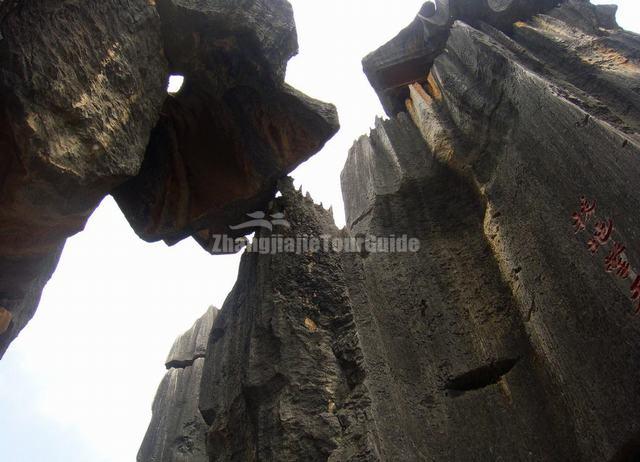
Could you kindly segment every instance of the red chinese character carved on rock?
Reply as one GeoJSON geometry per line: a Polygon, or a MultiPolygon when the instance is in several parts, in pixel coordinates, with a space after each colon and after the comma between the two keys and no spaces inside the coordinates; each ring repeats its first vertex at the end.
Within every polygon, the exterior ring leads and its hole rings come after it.
{"type": "Polygon", "coordinates": [[[589,202],[584,196],[581,198],[580,205],[580,211],[584,216],[584,218],[587,222],[595,212],[596,205],[596,201],[589,203],[589,202]]]}
{"type": "Polygon", "coordinates": [[[610,238],[614,228],[613,224],[613,220],[609,219],[602,222],[598,222],[595,226],[595,231],[594,236],[600,244],[606,244],[610,238]]]}
{"type": "Polygon", "coordinates": [[[586,229],[586,225],[582,218],[582,217],[579,213],[575,212],[572,217],[574,224],[573,224],[575,228],[575,234],[577,234],[581,231],[586,229]]]}
{"type": "Polygon", "coordinates": [[[640,299],[640,275],[638,275],[635,280],[631,287],[631,297],[633,301],[640,299]]]}
{"type": "Polygon", "coordinates": [[[587,243],[587,247],[590,252],[595,255],[598,251],[600,247],[600,243],[595,239],[590,239],[587,243]]]}
{"type": "Polygon", "coordinates": [[[617,275],[626,280],[629,276],[630,270],[630,263],[626,259],[622,257],[622,254],[625,250],[625,246],[615,241],[613,247],[605,259],[605,270],[610,273],[615,271],[617,275]]]}

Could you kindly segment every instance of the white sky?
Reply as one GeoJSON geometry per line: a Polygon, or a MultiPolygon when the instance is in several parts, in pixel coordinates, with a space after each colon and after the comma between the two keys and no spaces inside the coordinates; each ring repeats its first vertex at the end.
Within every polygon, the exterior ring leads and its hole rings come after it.
{"type": "MultiPolygon", "coordinates": [[[[37,314],[0,362],[0,457],[6,462],[133,462],[148,424],[152,399],[164,372],[163,362],[174,339],[212,304],[220,307],[236,279],[239,256],[209,256],[190,240],[169,249],[161,243],[150,245],[138,240],[112,199],[107,198],[91,219],[85,231],[69,240],[57,271],[45,291],[37,314]]],[[[296,182],[326,206],[333,205],[337,223],[344,225],[339,175],[353,140],[367,132],[382,109],[361,70],[361,58],[387,41],[412,20],[423,0],[322,0],[293,0],[300,43],[300,55],[290,62],[287,81],[307,94],[337,104],[343,129],[321,152],[295,172],[296,182]]],[[[619,23],[630,30],[640,31],[640,7],[637,0],[595,1],[620,5],[619,23]]]]}

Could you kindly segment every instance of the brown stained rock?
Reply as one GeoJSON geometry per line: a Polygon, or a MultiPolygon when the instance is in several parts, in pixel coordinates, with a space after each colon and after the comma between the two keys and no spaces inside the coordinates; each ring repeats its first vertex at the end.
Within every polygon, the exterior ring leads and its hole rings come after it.
{"type": "Polygon", "coordinates": [[[2,307],[0,307],[0,335],[4,334],[9,328],[11,322],[13,317],[12,313],[2,307]]]}
{"type": "Polygon", "coordinates": [[[307,97],[283,83],[287,60],[297,52],[297,39],[291,6],[285,0],[261,1],[114,0],[60,1],[0,1],[0,302],[10,308],[15,318],[9,333],[0,340],[0,355],[34,314],[42,289],[52,274],[66,238],[82,230],[89,216],[106,194],[112,192],[137,233],[148,241],[164,240],[171,244],[192,235],[207,249],[210,233],[227,231],[227,225],[244,222],[244,215],[265,205],[274,196],[277,180],[316,153],[339,128],[335,107],[307,97]],[[168,72],[185,75],[186,83],[178,94],[166,97],[168,72]]]}
{"type": "Polygon", "coordinates": [[[324,144],[339,128],[335,107],[306,97],[284,83],[284,73],[288,59],[297,52],[297,40],[291,7],[286,1],[262,2],[203,2],[164,0],[158,2],[171,71],[186,78],[181,91],[166,100],[159,123],[153,131],[146,158],[139,175],[116,190],[114,196],[137,233],[147,241],[163,240],[171,244],[192,235],[209,251],[209,234],[231,232],[228,227],[245,221],[245,214],[263,208],[276,192],[276,181],[321,149],[324,144]]]}
{"type": "MultiPolygon", "coordinates": [[[[432,2],[426,2],[412,23],[393,39],[363,59],[363,68],[372,86],[378,95],[387,114],[391,117],[405,111],[404,102],[408,96],[407,85],[418,82],[425,83],[434,59],[444,51],[451,26],[457,20],[463,20],[473,25],[486,23],[504,31],[510,31],[515,21],[527,19],[537,13],[548,11],[558,4],[561,0],[437,0],[435,7],[432,2]]],[[[606,8],[599,14],[610,24],[610,12],[606,8]]]]}
{"type": "Polygon", "coordinates": [[[106,194],[115,186],[137,173],[142,163],[150,132],[157,121],[160,108],[166,96],[167,67],[160,37],[160,21],[156,10],[144,0],[92,0],[81,2],[33,0],[26,2],[3,2],[0,8],[0,219],[0,299],[15,314],[11,331],[0,340],[0,356],[34,313],[43,287],[53,272],[66,238],[82,230],[88,217],[106,194]]]}

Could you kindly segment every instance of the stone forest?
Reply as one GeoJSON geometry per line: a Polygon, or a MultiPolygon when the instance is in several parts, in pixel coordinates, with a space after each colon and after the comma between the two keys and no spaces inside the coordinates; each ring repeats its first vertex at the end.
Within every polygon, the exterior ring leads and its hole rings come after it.
{"type": "Polygon", "coordinates": [[[388,115],[354,142],[341,175],[347,226],[338,230],[330,213],[295,188],[288,174],[319,151],[339,129],[336,107],[304,95],[284,82],[286,66],[298,47],[292,8],[286,0],[0,0],[0,356],[32,318],[68,237],[79,232],[102,199],[111,193],[141,240],[173,244],[192,236],[206,252],[216,253],[215,236],[225,232],[235,239],[323,235],[341,239],[368,236],[415,236],[422,244],[414,252],[338,251],[331,246],[299,252],[244,252],[237,281],[222,308],[213,307],[173,344],[153,406],[153,417],[137,457],[138,462],[273,461],[640,461],[640,37],[617,26],[615,6],[593,5],[587,0],[439,0],[425,4],[403,31],[362,59],[363,69],[388,115]],[[235,226],[257,209],[265,212],[259,217],[286,217],[287,227],[235,226]],[[165,90],[169,74],[185,75],[184,89],[170,97],[165,90]]]}

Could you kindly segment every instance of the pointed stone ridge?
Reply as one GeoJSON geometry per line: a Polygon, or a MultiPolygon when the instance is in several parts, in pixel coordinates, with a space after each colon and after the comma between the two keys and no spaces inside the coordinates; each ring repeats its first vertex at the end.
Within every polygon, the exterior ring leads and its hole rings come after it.
{"type": "Polygon", "coordinates": [[[207,462],[205,435],[207,428],[198,408],[200,384],[208,339],[219,309],[211,306],[205,314],[194,323],[193,327],[177,338],[166,361],[167,371],[157,391],[152,408],[153,416],[137,457],[137,462],[207,462]]]}
{"type": "Polygon", "coordinates": [[[0,5],[0,182],[0,305],[12,313],[12,324],[0,338],[0,357],[36,311],[42,289],[52,275],[67,238],[83,229],[89,216],[106,195],[112,193],[137,234],[147,241],[165,240],[169,245],[192,236],[208,251],[212,233],[229,233],[228,226],[244,222],[244,215],[264,207],[274,196],[277,181],[320,150],[340,127],[335,106],[309,98],[283,82],[287,61],[299,49],[291,5],[286,0],[207,0],[89,0],[85,1],[3,0],[0,5]],[[166,95],[169,75],[181,75],[186,79],[179,93],[166,95]]]}
{"type": "Polygon", "coordinates": [[[183,368],[192,365],[195,360],[199,358],[204,358],[210,333],[214,322],[219,312],[220,311],[212,305],[205,314],[195,322],[192,328],[176,339],[165,363],[167,369],[176,368],[183,368]]]}
{"type": "Polygon", "coordinates": [[[375,130],[368,136],[361,137],[351,149],[344,169],[341,175],[341,181],[347,224],[351,228],[364,217],[370,213],[377,196],[397,193],[402,185],[409,179],[428,176],[433,158],[413,121],[406,113],[400,113],[398,117],[390,120],[376,119],[375,130]]]}
{"type": "MultiPolygon", "coordinates": [[[[202,383],[200,407],[210,428],[207,437],[210,461],[271,460],[275,461],[376,460],[374,427],[369,419],[369,399],[363,381],[362,356],[348,296],[344,269],[339,254],[321,251],[293,253],[245,253],[242,258],[238,280],[215,323],[206,357],[202,383]]],[[[284,213],[291,227],[277,230],[284,238],[334,236],[339,233],[327,211],[293,188],[293,182],[281,183],[282,197],[274,200],[269,213],[284,213]]],[[[260,231],[254,240],[271,238],[270,232],[260,231]]]]}
{"type": "MultiPolygon", "coordinates": [[[[514,22],[531,18],[534,14],[548,11],[560,3],[560,0],[437,0],[437,7],[430,1],[425,3],[412,23],[393,39],[363,59],[363,68],[372,86],[377,93],[387,114],[391,117],[405,111],[404,102],[408,96],[407,86],[412,83],[425,83],[434,59],[444,51],[451,25],[457,20],[462,20],[474,26],[484,22],[504,31],[510,31],[514,22]]],[[[600,9],[604,24],[611,25],[611,8],[600,9]]]]}

